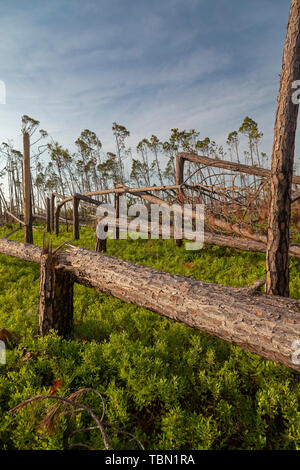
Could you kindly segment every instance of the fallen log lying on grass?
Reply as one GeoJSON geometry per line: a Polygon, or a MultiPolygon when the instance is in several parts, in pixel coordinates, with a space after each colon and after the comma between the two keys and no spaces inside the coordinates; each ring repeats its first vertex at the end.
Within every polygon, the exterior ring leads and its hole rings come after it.
{"type": "MultiPolygon", "coordinates": [[[[294,369],[300,372],[300,361],[295,358],[295,342],[300,340],[300,301],[258,293],[251,295],[248,289],[224,286],[195,280],[182,276],[174,275],[85,249],[72,247],[69,251],[56,253],[56,270],[72,277],[74,281],[80,284],[157,313],[220,338],[254,353],[294,369]]],[[[0,253],[30,261],[40,262],[42,252],[42,248],[0,238],[0,253]]]]}
{"type": "MultiPolygon", "coordinates": [[[[266,253],[266,244],[261,242],[245,238],[223,234],[220,234],[204,231],[204,243],[210,245],[226,247],[247,251],[266,253]]],[[[163,235],[167,238],[174,238],[173,227],[165,227],[159,224],[151,222],[151,229],[154,227],[157,234],[163,235]]],[[[110,228],[114,225],[121,230],[126,231],[130,222],[133,220],[129,218],[121,218],[111,222],[110,228]]],[[[153,233],[150,229],[150,225],[147,221],[141,222],[140,219],[138,223],[139,227],[139,232],[147,234],[151,237],[153,233]]],[[[293,257],[300,258],[300,245],[292,244],[290,246],[290,256],[293,257]]],[[[189,241],[193,240],[194,232],[184,230],[182,234],[182,238],[189,241]]]]}
{"type": "MultiPolygon", "coordinates": [[[[205,241],[208,244],[233,247],[234,248],[243,249],[249,251],[257,251],[266,252],[267,236],[254,232],[250,232],[239,225],[226,222],[213,216],[209,212],[207,216],[205,213],[205,221],[211,226],[220,228],[243,237],[244,238],[232,237],[233,236],[215,234],[208,232],[205,241]],[[219,239],[221,243],[217,243],[219,239]]],[[[135,192],[135,195],[140,197],[142,199],[165,208],[170,208],[171,204],[147,192],[135,192]]],[[[300,258],[300,245],[294,244],[290,244],[290,256],[300,258]]],[[[196,215],[195,211],[185,208],[184,211],[186,215],[190,215],[196,219],[196,215]]],[[[178,206],[174,205],[173,208],[174,212],[181,212],[182,209],[178,206]]],[[[123,189],[127,189],[124,185],[123,189]]]]}
{"type": "MultiPolygon", "coordinates": [[[[221,234],[217,234],[212,232],[208,232],[204,231],[204,242],[211,245],[220,246],[248,251],[255,252],[259,252],[266,253],[266,244],[246,238],[232,236],[221,234]]],[[[300,258],[300,246],[292,245],[290,247],[290,256],[294,256],[300,258]]]]}

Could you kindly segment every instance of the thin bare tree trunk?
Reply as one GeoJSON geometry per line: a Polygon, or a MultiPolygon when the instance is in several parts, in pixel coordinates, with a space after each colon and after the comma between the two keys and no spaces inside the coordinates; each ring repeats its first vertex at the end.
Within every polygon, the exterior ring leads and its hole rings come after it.
{"type": "Polygon", "coordinates": [[[50,203],[50,199],[48,196],[46,199],[46,230],[47,232],[51,232],[51,212],[50,203]]]}
{"type": "Polygon", "coordinates": [[[73,239],[75,240],[79,240],[80,235],[79,230],[79,199],[75,196],[73,196],[73,239]]]}
{"type": "MultiPolygon", "coordinates": [[[[175,184],[178,185],[182,185],[184,181],[184,160],[178,156],[176,158],[176,165],[175,184]]],[[[176,246],[178,246],[178,247],[182,246],[183,242],[181,239],[175,239],[174,241],[176,246]]],[[[182,194],[179,188],[177,191],[177,197],[179,202],[182,197],[182,194]]]]}
{"type": "MultiPolygon", "coordinates": [[[[114,204],[115,208],[116,218],[118,221],[120,214],[120,196],[117,192],[114,196],[114,204]]],[[[116,238],[117,240],[120,238],[120,234],[119,227],[116,227],[116,238]]],[[[118,186],[116,182],[115,185],[116,188],[118,186]]],[[[98,251],[97,249],[96,251],[98,251]]],[[[101,251],[100,249],[99,251],[101,251]]]]}
{"type": "Polygon", "coordinates": [[[23,184],[24,206],[24,213],[25,231],[24,238],[25,243],[33,243],[32,220],[32,198],[31,183],[30,160],[30,138],[28,133],[24,133],[23,136],[23,184]]]}

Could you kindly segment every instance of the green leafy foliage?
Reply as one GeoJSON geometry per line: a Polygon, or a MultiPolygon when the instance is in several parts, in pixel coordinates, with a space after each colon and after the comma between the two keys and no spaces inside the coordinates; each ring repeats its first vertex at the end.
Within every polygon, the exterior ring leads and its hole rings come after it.
{"type": "MultiPolygon", "coordinates": [[[[297,373],[210,336],[142,309],[77,285],[74,294],[75,329],[73,339],[63,340],[54,333],[44,338],[38,337],[38,319],[39,269],[36,265],[0,255],[0,328],[5,328],[13,334],[15,341],[7,352],[7,365],[0,365],[0,449],[67,449],[72,444],[80,442],[101,450],[103,445],[97,431],[81,432],[70,437],[72,431],[93,425],[88,416],[81,412],[72,417],[64,415],[51,434],[38,426],[53,403],[48,400],[30,405],[14,416],[8,411],[21,402],[37,394],[47,394],[56,381],[62,381],[56,393],[65,397],[83,387],[93,387],[101,392],[105,400],[107,432],[115,449],[138,449],[138,444],[117,431],[126,431],[138,437],[147,449],[300,449],[300,379],[297,373]]],[[[191,252],[174,246],[173,241],[151,240],[108,240],[108,253],[130,261],[203,280],[237,286],[249,285],[264,275],[264,255],[223,248],[207,247],[199,252],[191,252]]],[[[300,264],[298,260],[291,260],[291,296],[300,299],[300,264]]],[[[93,249],[95,241],[93,229],[82,228],[79,244],[93,249]]],[[[97,396],[88,393],[83,402],[101,416],[102,405],[97,396]]],[[[71,239],[71,235],[65,232],[58,237],[53,237],[53,246],[58,246],[63,240],[71,239]]],[[[43,227],[34,233],[34,242],[42,245],[43,227]]],[[[22,240],[23,235],[21,231],[13,235],[14,240],[22,240]]],[[[0,229],[0,237],[11,229],[0,229]]]]}

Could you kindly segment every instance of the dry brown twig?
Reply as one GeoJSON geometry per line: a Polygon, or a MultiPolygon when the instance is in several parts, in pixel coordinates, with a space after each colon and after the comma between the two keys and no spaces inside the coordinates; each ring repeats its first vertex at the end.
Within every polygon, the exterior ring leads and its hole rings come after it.
{"type": "Polygon", "coordinates": [[[56,404],[52,406],[49,414],[44,418],[40,424],[40,427],[45,427],[48,431],[53,430],[54,426],[54,420],[56,416],[58,416],[60,411],[65,409],[66,405],[74,407],[78,410],[82,410],[88,413],[96,423],[96,428],[100,431],[104,445],[107,450],[113,450],[110,443],[105,431],[101,420],[103,419],[104,415],[104,407],[103,410],[101,419],[99,419],[92,409],[78,402],[79,397],[89,391],[96,393],[100,397],[104,406],[104,402],[100,392],[91,388],[85,388],[77,391],[72,394],[67,398],[62,397],[55,395],[38,395],[31,398],[21,403],[9,411],[13,414],[26,406],[30,403],[40,400],[48,399],[52,399],[57,400],[61,402],[60,404],[56,404]]]}
{"type": "MultiPolygon", "coordinates": [[[[145,448],[139,439],[134,435],[126,431],[121,430],[109,424],[106,425],[108,426],[115,430],[120,434],[122,434],[126,436],[131,437],[130,441],[136,441],[140,446],[142,450],[145,450],[145,448]]],[[[70,437],[75,434],[82,432],[84,432],[94,430],[98,428],[96,426],[92,426],[94,427],[83,428],[73,431],[70,435],[70,437]]]]}
{"type": "MultiPolygon", "coordinates": [[[[49,411],[45,418],[40,422],[39,427],[47,430],[50,435],[53,432],[55,427],[55,419],[61,415],[73,414],[80,411],[84,411],[88,413],[96,423],[96,426],[78,429],[72,432],[69,436],[69,438],[75,434],[86,431],[95,430],[99,430],[101,434],[104,445],[107,450],[113,450],[104,428],[103,422],[105,415],[105,402],[100,392],[90,387],[81,389],[73,393],[67,398],[62,397],[55,395],[37,395],[21,403],[9,411],[11,413],[15,413],[29,404],[36,401],[46,399],[54,399],[59,401],[61,403],[56,403],[50,407],[49,411]],[[88,392],[95,393],[100,399],[102,403],[102,414],[100,420],[93,410],[79,402],[81,396],[88,392]],[[73,406],[72,410],[66,410],[66,406],[73,406]]],[[[109,424],[106,424],[117,431],[119,433],[128,436],[139,444],[143,450],[145,449],[143,445],[137,437],[132,434],[114,427],[109,424]]],[[[90,450],[97,450],[87,445],[82,443],[75,443],[70,445],[70,448],[77,447],[81,447],[90,450]]]]}

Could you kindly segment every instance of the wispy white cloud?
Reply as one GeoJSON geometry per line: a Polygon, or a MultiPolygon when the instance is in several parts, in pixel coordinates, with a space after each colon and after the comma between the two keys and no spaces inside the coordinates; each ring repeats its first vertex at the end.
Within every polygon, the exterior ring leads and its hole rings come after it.
{"type": "Polygon", "coordinates": [[[22,1],[18,10],[6,5],[0,20],[1,32],[0,50],[1,68],[0,79],[5,80],[7,87],[7,105],[0,107],[0,141],[7,137],[19,139],[20,116],[27,113],[41,121],[42,126],[65,145],[70,145],[84,128],[95,130],[108,148],[112,146],[111,123],[116,121],[126,125],[133,134],[129,142],[133,145],[141,138],[154,133],[165,139],[172,127],[199,129],[202,136],[209,136],[223,143],[230,131],[237,128],[247,113],[257,120],[265,133],[264,149],[270,153],[275,105],[281,61],[282,45],[288,7],[276,0],[272,0],[272,9],[268,0],[253,0],[251,5],[236,1],[210,0],[170,0],[147,2],[124,2],[117,0],[88,0],[84,3],[77,1],[32,2],[28,0],[27,8],[22,1]]]}

